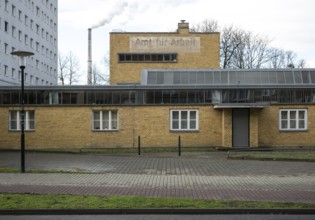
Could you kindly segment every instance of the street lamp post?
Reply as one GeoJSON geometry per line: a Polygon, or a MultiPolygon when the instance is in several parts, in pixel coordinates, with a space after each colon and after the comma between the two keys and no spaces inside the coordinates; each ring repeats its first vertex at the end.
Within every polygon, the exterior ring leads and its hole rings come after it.
{"type": "Polygon", "coordinates": [[[26,65],[26,57],[34,55],[34,53],[26,51],[15,51],[10,54],[13,55],[17,56],[21,59],[19,59],[21,72],[21,95],[20,100],[21,114],[21,172],[24,173],[25,171],[25,136],[24,132],[25,128],[25,119],[24,100],[24,72],[26,65]]]}

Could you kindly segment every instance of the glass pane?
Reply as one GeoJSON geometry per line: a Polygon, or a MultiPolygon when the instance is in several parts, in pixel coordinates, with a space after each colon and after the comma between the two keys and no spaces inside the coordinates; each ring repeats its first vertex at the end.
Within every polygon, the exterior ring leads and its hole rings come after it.
{"type": "Polygon", "coordinates": [[[98,111],[94,111],[94,120],[100,120],[100,112],[98,111]]]}
{"type": "Polygon", "coordinates": [[[186,111],[182,111],[181,114],[181,118],[183,119],[187,119],[188,117],[188,112],[186,111]]]}
{"type": "Polygon", "coordinates": [[[293,84],[294,82],[293,76],[292,72],[286,71],[288,72],[284,72],[285,76],[286,84],[293,84]]]}
{"type": "Polygon", "coordinates": [[[288,127],[288,125],[287,120],[282,120],[281,123],[281,129],[287,129],[288,127]]]}
{"type": "Polygon", "coordinates": [[[157,75],[157,84],[164,84],[164,73],[162,72],[158,74],[157,75]]]}
{"type": "Polygon", "coordinates": [[[296,119],[296,111],[290,111],[290,119],[296,119]]]}
{"type": "Polygon", "coordinates": [[[179,121],[172,121],[172,129],[179,129],[179,121]]]}
{"type": "Polygon", "coordinates": [[[17,119],[17,111],[10,111],[11,122],[12,121],[16,121],[17,119]]]}
{"type": "Polygon", "coordinates": [[[204,73],[205,72],[198,72],[197,75],[197,84],[205,84],[204,73]]]}
{"type": "Polygon", "coordinates": [[[29,128],[30,130],[34,130],[35,128],[35,123],[32,119],[30,122],[29,120],[29,128]]]}
{"type": "Polygon", "coordinates": [[[277,79],[279,84],[284,84],[285,82],[284,73],[282,71],[278,71],[280,72],[277,72],[277,79]]]}
{"type": "Polygon", "coordinates": [[[117,123],[118,124],[116,120],[114,121],[112,121],[112,129],[114,130],[118,129],[117,123]]]}
{"type": "Polygon", "coordinates": [[[260,72],[261,82],[263,84],[269,84],[269,76],[268,72],[260,72]]]}
{"type": "Polygon", "coordinates": [[[179,119],[179,112],[177,111],[173,111],[172,114],[173,121],[174,119],[177,120],[179,119]]]}
{"type": "Polygon", "coordinates": [[[16,121],[12,121],[11,119],[10,124],[10,129],[13,130],[17,130],[17,122],[16,121]]]}
{"type": "Polygon", "coordinates": [[[196,79],[197,75],[196,77],[196,72],[190,72],[189,75],[189,83],[192,84],[196,84],[197,80],[196,79]]]}
{"type": "MultiPolygon", "coordinates": [[[[221,74],[221,84],[228,84],[228,72],[224,71],[222,71],[221,74]]],[[[220,74],[220,72],[217,73],[220,74]]]]}
{"type": "Polygon", "coordinates": [[[270,84],[277,84],[277,76],[275,72],[271,71],[270,73],[269,71],[269,78],[270,84]]]}
{"type": "Polygon", "coordinates": [[[297,84],[302,83],[302,79],[300,71],[294,71],[294,75],[295,83],[299,83],[297,84]]]}
{"type": "Polygon", "coordinates": [[[111,114],[112,120],[117,120],[117,111],[111,111],[111,114]]]}
{"type": "Polygon", "coordinates": [[[188,72],[182,72],[181,75],[181,84],[189,84],[189,76],[188,72]]]}
{"type": "Polygon", "coordinates": [[[299,111],[299,119],[305,119],[305,112],[303,111],[299,111]]]}
{"type": "Polygon", "coordinates": [[[109,120],[109,111],[104,111],[102,112],[103,114],[103,120],[109,120]]]}
{"type": "Polygon", "coordinates": [[[281,111],[281,119],[287,119],[288,115],[288,112],[286,111],[281,111]]]}
{"type": "Polygon", "coordinates": [[[29,120],[34,120],[34,111],[28,111],[28,116],[29,120]]]}
{"type": "Polygon", "coordinates": [[[190,117],[191,121],[193,118],[195,121],[196,117],[196,111],[190,111],[190,117]]]}
{"type": "Polygon", "coordinates": [[[188,125],[187,121],[188,120],[181,120],[181,129],[187,129],[187,123],[188,125]]]}
{"type": "Polygon", "coordinates": [[[296,120],[290,120],[290,129],[295,129],[296,127],[296,120]]]}
{"type": "Polygon", "coordinates": [[[194,120],[192,121],[190,121],[190,129],[196,129],[196,121],[194,120]]]}
{"type": "Polygon", "coordinates": [[[109,121],[107,120],[103,120],[103,130],[108,130],[109,128],[109,121]]]}
{"type": "Polygon", "coordinates": [[[310,83],[309,72],[307,71],[308,72],[305,71],[300,72],[302,73],[302,79],[304,84],[306,84],[310,83]]]}
{"type": "Polygon", "coordinates": [[[94,121],[93,129],[98,130],[100,129],[100,121],[94,121]]]}
{"type": "Polygon", "coordinates": [[[181,82],[180,78],[181,79],[180,73],[178,72],[174,72],[174,78],[173,83],[176,84],[180,84],[181,82]]]}
{"type": "MultiPolygon", "coordinates": [[[[214,72],[214,84],[222,84],[221,81],[220,74],[221,76],[220,72],[214,72]]],[[[223,75],[223,72],[222,73],[223,75]]]]}
{"type": "Polygon", "coordinates": [[[213,73],[211,72],[205,72],[205,84],[213,84],[213,73]]]}
{"type": "Polygon", "coordinates": [[[310,75],[312,83],[314,84],[315,82],[315,71],[310,71],[310,75]]]}
{"type": "Polygon", "coordinates": [[[305,127],[305,121],[303,120],[299,120],[299,129],[304,129],[305,127]]]}

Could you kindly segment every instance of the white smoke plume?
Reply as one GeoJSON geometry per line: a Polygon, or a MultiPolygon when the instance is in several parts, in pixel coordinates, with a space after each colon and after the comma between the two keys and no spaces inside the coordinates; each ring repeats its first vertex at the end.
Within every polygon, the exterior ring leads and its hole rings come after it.
{"type": "Polygon", "coordinates": [[[107,17],[98,23],[92,26],[91,29],[93,29],[101,27],[111,22],[114,17],[120,15],[126,10],[128,6],[128,2],[123,2],[119,4],[114,7],[116,9],[110,13],[107,17]]]}

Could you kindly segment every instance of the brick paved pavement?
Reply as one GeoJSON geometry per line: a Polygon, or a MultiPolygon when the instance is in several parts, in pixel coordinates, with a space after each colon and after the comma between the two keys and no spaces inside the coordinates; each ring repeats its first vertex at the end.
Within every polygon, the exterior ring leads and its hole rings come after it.
{"type": "MultiPolygon", "coordinates": [[[[102,195],[120,195],[162,197],[173,197],[207,199],[215,199],[249,201],[299,202],[308,203],[315,203],[315,163],[305,162],[252,161],[243,161],[225,160],[225,153],[219,152],[201,154],[192,154],[179,157],[169,154],[161,156],[126,156],[86,155],[58,154],[27,153],[26,164],[26,169],[77,171],[91,172],[86,174],[0,174],[0,192],[17,193],[44,193],[67,194],[102,195]]],[[[0,167],[19,167],[19,154],[15,152],[0,152],[0,167]]]]}

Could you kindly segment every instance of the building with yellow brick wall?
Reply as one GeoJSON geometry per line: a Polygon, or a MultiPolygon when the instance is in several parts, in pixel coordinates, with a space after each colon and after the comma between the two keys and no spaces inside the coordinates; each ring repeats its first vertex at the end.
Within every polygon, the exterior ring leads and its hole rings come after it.
{"type": "MultiPolygon", "coordinates": [[[[244,147],[315,146],[315,69],[267,69],[227,70],[219,69],[219,33],[189,33],[187,23],[180,22],[176,33],[111,33],[111,86],[51,86],[47,87],[31,86],[25,88],[25,109],[26,149],[121,148],[137,148],[139,136],[141,137],[141,147],[177,147],[179,135],[183,147],[214,147],[237,148],[244,147]],[[169,46],[174,41],[174,47],[169,46]]],[[[21,116],[20,107],[20,86],[15,87],[0,87],[0,149],[20,149],[21,116]]]]}
{"type": "Polygon", "coordinates": [[[216,32],[205,33],[193,32],[189,32],[189,24],[183,21],[178,24],[178,28],[176,32],[123,32],[110,32],[110,85],[130,83],[139,83],[141,80],[141,69],[157,69],[166,68],[170,69],[205,68],[220,68],[220,34],[216,32]]]}

